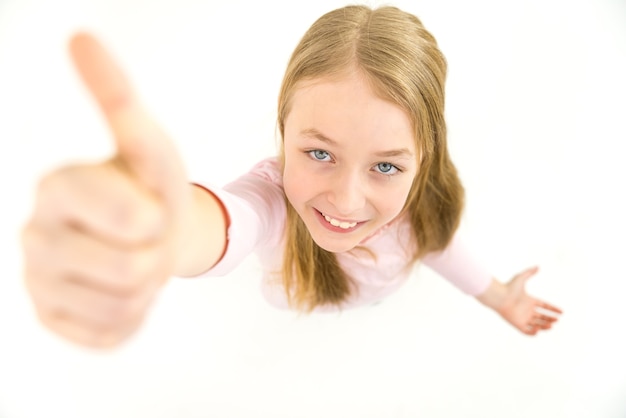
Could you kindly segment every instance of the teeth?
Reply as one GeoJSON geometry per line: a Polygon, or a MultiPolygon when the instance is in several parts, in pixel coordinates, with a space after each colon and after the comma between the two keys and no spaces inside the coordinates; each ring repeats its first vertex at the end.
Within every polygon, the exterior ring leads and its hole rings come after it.
{"type": "Polygon", "coordinates": [[[323,215],[327,222],[328,221],[331,225],[344,229],[348,229],[353,227],[356,226],[357,222],[350,223],[348,222],[342,222],[330,217],[326,215],[323,215]]]}

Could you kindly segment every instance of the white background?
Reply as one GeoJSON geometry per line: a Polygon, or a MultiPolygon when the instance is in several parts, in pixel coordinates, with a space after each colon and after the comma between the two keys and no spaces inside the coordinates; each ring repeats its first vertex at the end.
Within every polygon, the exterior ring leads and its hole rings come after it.
{"type": "Polygon", "coordinates": [[[462,1],[416,0],[392,3],[419,16],[436,37],[449,62],[447,114],[451,150],[469,194],[462,231],[497,277],[504,280],[525,267],[538,263],[542,271],[529,283],[529,291],[563,308],[566,314],[552,331],[534,338],[525,337],[492,313],[426,269],[417,269],[409,284],[378,306],[338,314],[301,316],[266,306],[259,291],[260,271],[253,256],[228,277],[196,280],[172,279],[161,294],[145,327],[128,343],[112,352],[92,352],[67,343],[39,326],[22,285],[19,231],[30,211],[37,179],[45,172],[66,162],[98,160],[111,155],[112,143],[92,103],[75,76],[66,54],[67,37],[78,28],[93,31],[114,51],[150,109],[174,137],[186,162],[191,179],[223,184],[247,170],[258,159],[275,153],[274,116],[277,91],[289,54],[305,30],[321,14],[346,4],[341,1],[288,1],[97,0],[1,0],[0,5],[0,112],[1,170],[0,381],[0,418],[182,417],[392,417],[623,418],[626,414],[626,308],[624,168],[626,97],[626,5],[618,0],[500,2],[493,0],[462,1]]]}

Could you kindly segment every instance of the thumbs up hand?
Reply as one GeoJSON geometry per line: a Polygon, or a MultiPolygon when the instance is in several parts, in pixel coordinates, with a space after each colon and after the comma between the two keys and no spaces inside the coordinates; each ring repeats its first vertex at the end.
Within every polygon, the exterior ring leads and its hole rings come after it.
{"type": "Polygon", "coordinates": [[[25,282],[39,317],[46,326],[67,339],[83,345],[102,348],[114,346],[124,340],[139,327],[159,289],[176,270],[180,262],[177,250],[192,228],[187,223],[194,219],[192,186],[188,185],[183,165],[173,144],[143,109],[123,73],[99,42],[87,34],[78,34],[70,40],[70,49],[76,68],[105,118],[115,141],[116,152],[113,157],[99,164],[65,166],[47,175],[40,181],[33,213],[23,230],[22,237],[25,265],[25,282]]]}

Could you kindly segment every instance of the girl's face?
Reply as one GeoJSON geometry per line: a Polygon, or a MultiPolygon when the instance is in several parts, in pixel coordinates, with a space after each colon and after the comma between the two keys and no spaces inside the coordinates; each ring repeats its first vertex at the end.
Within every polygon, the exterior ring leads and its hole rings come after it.
{"type": "Polygon", "coordinates": [[[363,77],[355,73],[337,80],[321,79],[302,86],[294,92],[291,102],[291,109],[284,124],[284,186],[286,195],[319,246],[330,252],[344,252],[352,249],[377,230],[392,220],[401,212],[418,169],[413,131],[410,119],[400,107],[378,97],[363,77]]]}

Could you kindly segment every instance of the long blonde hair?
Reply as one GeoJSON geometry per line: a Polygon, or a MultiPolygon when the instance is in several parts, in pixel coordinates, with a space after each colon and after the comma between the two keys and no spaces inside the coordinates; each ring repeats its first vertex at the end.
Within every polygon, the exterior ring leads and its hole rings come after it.
{"type": "MultiPolygon", "coordinates": [[[[348,6],[330,12],[318,19],[305,34],[291,56],[281,87],[278,104],[278,128],[283,138],[286,118],[290,110],[290,101],[300,82],[326,77],[336,76],[355,66],[367,77],[377,94],[401,107],[411,119],[414,130],[419,167],[403,209],[411,223],[417,249],[410,264],[432,251],[442,250],[447,246],[459,224],[464,201],[464,191],[447,149],[446,128],[444,117],[444,88],[447,66],[445,58],[438,48],[435,38],[425,29],[418,18],[397,8],[388,6],[375,9],[364,6],[348,6]]],[[[340,267],[334,254],[317,246],[297,213],[287,199],[286,243],[282,272],[284,285],[291,304],[302,310],[310,310],[320,305],[331,304],[340,305],[351,293],[351,279],[340,267]]],[[[280,157],[284,165],[284,150],[281,146],[280,157]]]]}

